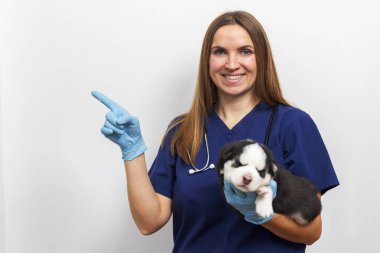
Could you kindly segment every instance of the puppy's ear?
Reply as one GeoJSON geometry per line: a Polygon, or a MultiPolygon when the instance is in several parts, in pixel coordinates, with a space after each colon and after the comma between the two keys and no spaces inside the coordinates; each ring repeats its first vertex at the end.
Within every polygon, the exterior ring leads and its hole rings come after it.
{"type": "Polygon", "coordinates": [[[219,173],[219,174],[223,174],[224,172],[224,163],[227,161],[232,159],[233,157],[233,153],[237,144],[236,142],[231,142],[226,144],[220,149],[218,157],[217,166],[216,166],[219,173]]]}
{"type": "Polygon", "coordinates": [[[277,173],[278,169],[277,165],[274,163],[272,163],[272,165],[274,173],[277,173]]]}
{"type": "Polygon", "coordinates": [[[267,157],[266,166],[268,167],[269,171],[269,172],[273,177],[275,173],[276,173],[278,169],[277,164],[275,160],[274,156],[271,151],[268,147],[262,144],[259,144],[262,148],[265,153],[267,157]]]}
{"type": "Polygon", "coordinates": [[[236,145],[236,143],[235,142],[231,142],[226,144],[220,149],[219,154],[219,159],[222,159],[226,161],[231,159],[232,155],[232,153],[236,145]]]}
{"type": "Polygon", "coordinates": [[[267,161],[268,160],[272,163],[276,164],[276,162],[274,157],[270,149],[266,146],[262,144],[259,144],[260,146],[264,151],[267,157],[267,161]]]}

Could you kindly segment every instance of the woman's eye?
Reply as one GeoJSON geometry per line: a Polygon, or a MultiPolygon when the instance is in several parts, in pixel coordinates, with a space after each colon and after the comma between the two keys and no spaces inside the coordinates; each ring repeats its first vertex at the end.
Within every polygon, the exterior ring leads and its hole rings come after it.
{"type": "Polygon", "coordinates": [[[241,54],[246,55],[250,55],[254,53],[255,52],[249,49],[242,49],[241,52],[241,54]]]}
{"type": "Polygon", "coordinates": [[[222,49],[218,48],[219,49],[215,49],[213,52],[213,54],[217,55],[221,55],[225,53],[226,52],[222,49]]]}

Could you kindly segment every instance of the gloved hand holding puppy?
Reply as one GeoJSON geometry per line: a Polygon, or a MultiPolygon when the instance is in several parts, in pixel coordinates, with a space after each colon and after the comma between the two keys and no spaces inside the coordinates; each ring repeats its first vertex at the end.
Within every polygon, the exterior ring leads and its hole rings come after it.
{"type": "Polygon", "coordinates": [[[305,224],[311,221],[320,214],[322,206],[318,194],[318,189],[311,181],[306,178],[294,175],[291,172],[277,164],[272,153],[266,146],[248,139],[245,140],[228,143],[220,150],[217,167],[223,187],[224,195],[227,203],[244,215],[245,220],[257,225],[262,224],[270,220],[273,216],[274,212],[285,215],[300,224],[305,224]]]}
{"type": "MultiPolygon", "coordinates": [[[[227,202],[242,214],[244,215],[245,220],[256,225],[262,224],[270,220],[274,216],[271,213],[269,217],[263,217],[257,214],[255,202],[257,198],[257,192],[245,192],[241,191],[228,181],[224,179],[224,194],[227,202]]],[[[270,183],[270,188],[273,194],[273,200],[276,194],[277,188],[277,183],[272,179],[270,183]]]]}

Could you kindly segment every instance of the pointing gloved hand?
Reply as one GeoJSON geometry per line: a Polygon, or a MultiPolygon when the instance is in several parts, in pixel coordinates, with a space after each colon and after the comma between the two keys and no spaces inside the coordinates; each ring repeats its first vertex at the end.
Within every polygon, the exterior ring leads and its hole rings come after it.
{"type": "MultiPolygon", "coordinates": [[[[255,192],[243,192],[238,189],[232,184],[224,179],[224,194],[227,202],[242,214],[244,215],[245,220],[256,225],[262,224],[270,220],[274,216],[272,215],[266,218],[262,217],[256,213],[256,207],[255,203],[257,195],[255,192]]],[[[273,200],[276,194],[277,188],[277,183],[273,180],[270,181],[270,187],[273,193],[273,200]]]]}
{"type": "Polygon", "coordinates": [[[102,103],[111,110],[111,111],[106,114],[106,120],[103,127],[101,128],[101,132],[109,139],[115,143],[121,148],[123,160],[132,160],[136,157],[145,152],[147,148],[142,137],[138,118],[129,114],[126,110],[110,99],[101,93],[94,90],[91,94],[102,103]]]}

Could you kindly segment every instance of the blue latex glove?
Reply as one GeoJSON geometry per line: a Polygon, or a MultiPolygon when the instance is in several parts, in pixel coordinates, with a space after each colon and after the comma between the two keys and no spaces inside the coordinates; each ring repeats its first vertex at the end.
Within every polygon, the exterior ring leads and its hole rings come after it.
{"type": "Polygon", "coordinates": [[[121,148],[123,160],[132,160],[136,157],[145,152],[147,148],[144,142],[143,138],[141,134],[139,121],[137,117],[130,115],[126,110],[110,99],[101,93],[94,90],[91,94],[102,103],[111,110],[111,111],[106,114],[106,120],[103,127],[101,128],[101,132],[109,139],[115,143],[121,148]]]}
{"type": "MultiPolygon", "coordinates": [[[[242,214],[244,215],[245,220],[256,225],[262,224],[270,220],[273,215],[267,218],[263,218],[256,213],[256,207],[255,203],[257,194],[254,192],[243,192],[238,189],[229,182],[224,179],[224,194],[227,202],[242,214]]],[[[277,188],[277,183],[273,180],[269,183],[273,193],[273,200],[276,194],[277,188]]]]}

